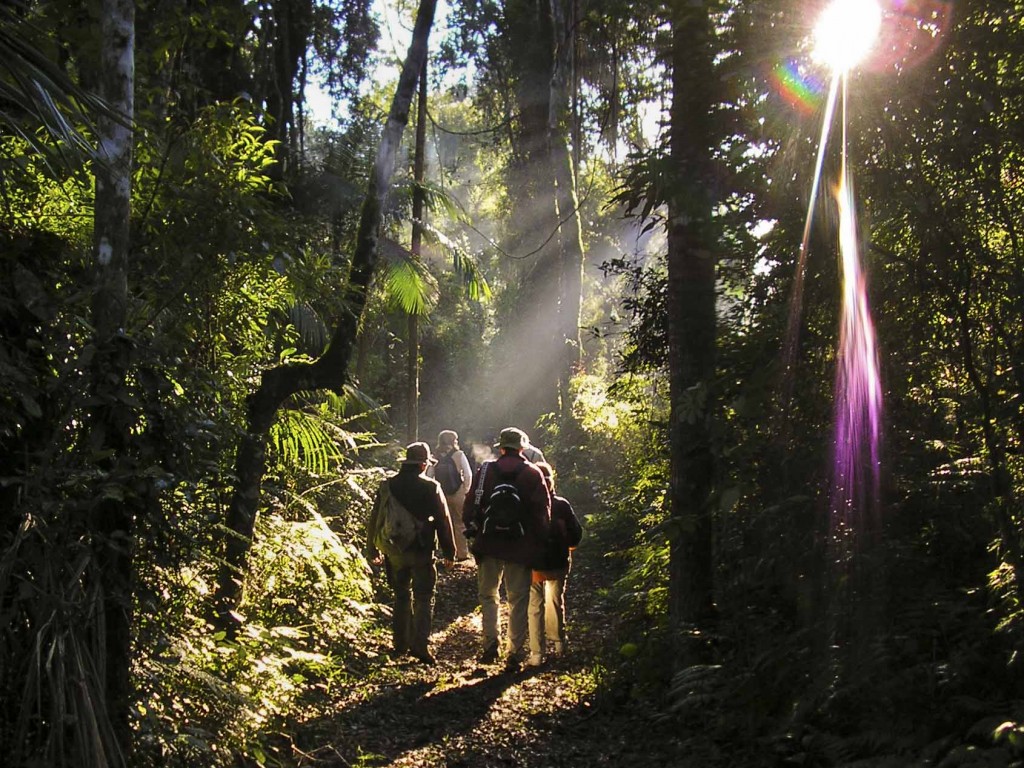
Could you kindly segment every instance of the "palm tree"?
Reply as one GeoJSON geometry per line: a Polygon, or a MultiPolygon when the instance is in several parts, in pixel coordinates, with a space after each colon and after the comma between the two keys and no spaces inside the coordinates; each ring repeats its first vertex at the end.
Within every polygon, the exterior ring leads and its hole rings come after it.
{"type": "Polygon", "coordinates": [[[94,121],[98,116],[124,120],[99,97],[82,88],[47,54],[46,35],[28,19],[28,9],[24,3],[15,2],[0,5],[0,125],[21,138],[35,151],[44,154],[53,147],[38,133],[41,127],[59,150],[69,148],[88,157],[94,157],[95,147],[87,134],[96,132],[94,121]]]}

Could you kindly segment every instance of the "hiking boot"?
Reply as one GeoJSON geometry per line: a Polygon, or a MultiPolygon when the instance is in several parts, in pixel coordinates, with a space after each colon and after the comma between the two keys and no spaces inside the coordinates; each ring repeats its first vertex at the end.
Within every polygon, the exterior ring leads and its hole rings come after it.
{"type": "Polygon", "coordinates": [[[483,651],[478,658],[478,662],[482,664],[494,663],[498,658],[498,646],[497,641],[488,645],[483,651]]]}
{"type": "Polygon", "coordinates": [[[556,657],[562,657],[565,653],[565,643],[562,641],[554,641],[553,646],[552,655],[556,657]]]}
{"type": "Polygon", "coordinates": [[[540,667],[543,663],[542,657],[540,653],[530,653],[530,654],[525,663],[527,667],[540,667]]]}
{"type": "Polygon", "coordinates": [[[514,654],[510,654],[505,658],[504,668],[506,672],[513,673],[519,670],[522,662],[518,656],[514,654]]]}

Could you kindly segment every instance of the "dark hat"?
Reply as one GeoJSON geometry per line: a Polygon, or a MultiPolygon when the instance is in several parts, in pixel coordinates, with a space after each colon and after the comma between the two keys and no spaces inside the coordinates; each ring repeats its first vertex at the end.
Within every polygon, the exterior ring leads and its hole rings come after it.
{"type": "Polygon", "coordinates": [[[520,452],[529,442],[527,436],[523,431],[513,427],[501,429],[498,441],[494,447],[499,448],[513,449],[520,452]]]}
{"type": "Polygon", "coordinates": [[[409,444],[406,448],[406,454],[402,464],[418,465],[423,464],[427,464],[431,465],[436,464],[436,460],[432,458],[430,448],[428,444],[424,442],[416,442],[409,444]]]}

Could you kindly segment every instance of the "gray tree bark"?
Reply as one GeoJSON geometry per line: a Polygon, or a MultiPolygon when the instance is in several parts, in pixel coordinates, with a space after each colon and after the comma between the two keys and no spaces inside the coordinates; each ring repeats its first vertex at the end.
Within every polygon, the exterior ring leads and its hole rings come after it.
{"type": "Polygon", "coordinates": [[[559,228],[558,243],[559,284],[558,299],[558,334],[555,342],[560,345],[560,362],[557,381],[560,411],[563,417],[570,415],[569,382],[583,360],[580,330],[580,316],[582,301],[582,282],[585,257],[575,171],[567,140],[572,128],[570,105],[571,96],[570,85],[573,74],[573,34],[561,0],[550,0],[554,53],[549,105],[548,138],[552,166],[554,206],[559,228]]]}
{"type": "MultiPolygon", "coordinates": [[[[94,399],[92,438],[95,454],[108,457],[99,461],[104,483],[112,487],[131,473],[129,443],[134,417],[128,404],[127,377],[130,360],[130,343],[125,335],[133,154],[134,76],[134,2],[130,0],[103,0],[101,12],[100,94],[117,117],[102,114],[98,122],[99,153],[95,168],[94,261],[95,287],[92,310],[96,350],[92,366],[92,383],[94,399]]],[[[103,597],[102,627],[94,627],[103,664],[102,681],[105,688],[102,697],[113,732],[114,743],[106,746],[109,765],[124,765],[131,754],[130,708],[132,697],[130,672],[132,653],[131,645],[134,521],[140,507],[128,492],[114,493],[100,489],[89,519],[103,597]]]]}
{"type": "MultiPolygon", "coordinates": [[[[425,194],[422,186],[425,174],[426,115],[427,107],[427,66],[425,61],[419,84],[413,172],[415,187],[413,193],[413,215],[410,251],[417,260],[421,256],[425,209],[425,194]]],[[[409,331],[408,348],[408,408],[407,431],[409,443],[419,440],[419,317],[415,314],[410,314],[408,327],[409,331]]]]}

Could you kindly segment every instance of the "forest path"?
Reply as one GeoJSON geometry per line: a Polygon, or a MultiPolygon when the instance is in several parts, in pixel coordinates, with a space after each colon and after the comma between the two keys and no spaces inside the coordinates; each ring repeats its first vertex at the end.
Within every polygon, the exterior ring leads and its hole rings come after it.
{"type": "Polygon", "coordinates": [[[678,758],[679,739],[636,704],[600,705],[597,692],[601,656],[606,651],[615,613],[606,589],[613,578],[594,542],[585,540],[577,555],[567,588],[569,652],[538,667],[507,673],[501,662],[482,666],[475,661],[480,649],[480,614],[476,593],[476,568],[471,560],[439,574],[431,650],[438,663],[432,668],[408,658],[393,660],[387,656],[389,635],[383,632],[359,684],[331,696],[329,709],[321,706],[292,744],[300,765],[478,768],[497,766],[617,766],[684,765],[678,758]]]}

